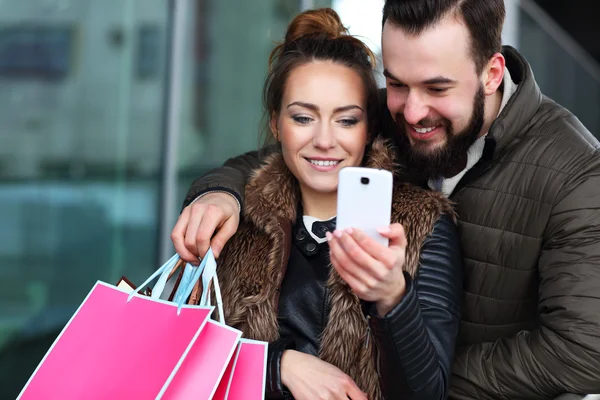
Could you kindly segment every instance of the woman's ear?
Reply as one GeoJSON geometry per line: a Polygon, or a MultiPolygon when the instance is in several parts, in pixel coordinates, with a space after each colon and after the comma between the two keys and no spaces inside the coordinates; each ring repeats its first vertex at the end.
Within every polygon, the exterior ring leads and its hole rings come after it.
{"type": "Polygon", "coordinates": [[[270,120],[269,125],[271,132],[273,136],[278,142],[280,141],[279,132],[277,121],[278,119],[276,114],[272,114],[270,120]]]}

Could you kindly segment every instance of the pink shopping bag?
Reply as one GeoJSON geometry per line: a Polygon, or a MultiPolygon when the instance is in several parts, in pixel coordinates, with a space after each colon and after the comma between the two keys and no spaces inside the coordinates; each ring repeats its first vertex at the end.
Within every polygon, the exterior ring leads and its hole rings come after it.
{"type": "Polygon", "coordinates": [[[99,281],[94,287],[58,337],[29,380],[18,399],[72,400],[139,399],[155,399],[164,391],[191,349],[207,322],[211,309],[183,305],[180,314],[176,304],[154,299],[137,294],[128,302],[129,292],[99,281]]]}
{"type": "Polygon", "coordinates": [[[178,370],[162,398],[170,400],[205,399],[211,399],[214,394],[239,342],[241,332],[222,324],[209,320],[178,370]]]}
{"type": "Polygon", "coordinates": [[[237,346],[241,332],[208,319],[214,308],[209,306],[182,305],[207,266],[210,271],[217,270],[212,252],[192,274],[184,286],[177,289],[177,302],[173,303],[159,299],[172,269],[177,265],[178,257],[174,256],[142,284],[142,288],[160,275],[151,297],[134,293],[134,289],[125,289],[98,282],[60,334],[20,394],[19,399],[69,400],[74,399],[190,399],[207,400],[211,398],[237,346]]]}
{"type": "Polygon", "coordinates": [[[213,400],[260,400],[264,399],[265,393],[266,367],[267,357],[267,348],[268,344],[265,342],[245,339],[241,339],[235,356],[231,360],[226,372],[222,378],[213,400]]]}

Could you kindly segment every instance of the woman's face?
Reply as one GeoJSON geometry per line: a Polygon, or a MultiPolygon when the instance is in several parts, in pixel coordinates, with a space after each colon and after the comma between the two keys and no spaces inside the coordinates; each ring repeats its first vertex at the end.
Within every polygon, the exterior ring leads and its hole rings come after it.
{"type": "Polygon", "coordinates": [[[284,159],[288,167],[298,180],[303,193],[311,192],[317,194],[331,193],[337,190],[339,169],[348,166],[357,166],[361,164],[366,146],[368,130],[366,91],[361,76],[351,68],[331,62],[315,61],[295,68],[288,77],[283,95],[280,113],[271,123],[273,133],[281,143],[284,159]]]}

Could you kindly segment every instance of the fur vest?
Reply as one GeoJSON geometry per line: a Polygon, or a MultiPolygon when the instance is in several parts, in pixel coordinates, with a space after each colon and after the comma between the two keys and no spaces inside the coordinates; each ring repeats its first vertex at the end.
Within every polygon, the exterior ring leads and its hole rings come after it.
{"type": "MultiPolygon", "coordinates": [[[[291,248],[291,228],[296,219],[301,197],[298,183],[285,164],[280,152],[268,158],[261,168],[254,171],[245,189],[245,203],[238,231],[225,246],[218,260],[218,270],[223,300],[225,319],[228,325],[241,330],[246,338],[271,342],[279,338],[277,314],[278,310],[279,289],[285,273],[291,248]]],[[[332,267],[328,282],[331,303],[329,319],[322,334],[319,355],[321,359],[334,365],[350,376],[367,395],[369,399],[382,399],[376,364],[377,355],[374,340],[367,340],[368,322],[363,312],[359,299],[332,267]]],[[[405,266],[406,271],[414,276],[418,269],[420,248],[426,237],[432,232],[435,222],[442,213],[453,213],[450,202],[439,194],[396,182],[393,194],[392,221],[401,223],[405,230],[408,243],[405,266]]],[[[376,139],[365,158],[364,166],[396,171],[393,149],[381,139],[376,139]]]]}

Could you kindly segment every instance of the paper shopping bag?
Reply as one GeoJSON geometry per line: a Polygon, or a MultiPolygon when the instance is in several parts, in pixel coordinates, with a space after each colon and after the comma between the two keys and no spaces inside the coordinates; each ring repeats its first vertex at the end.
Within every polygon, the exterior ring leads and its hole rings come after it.
{"type": "Polygon", "coordinates": [[[240,343],[235,366],[233,372],[227,398],[227,400],[259,400],[264,398],[265,394],[266,367],[267,359],[267,348],[268,344],[266,342],[243,339],[240,343]]]}
{"type": "Polygon", "coordinates": [[[210,289],[214,283],[220,322],[210,320],[190,352],[165,394],[165,399],[173,400],[196,399],[212,399],[231,359],[237,348],[242,332],[224,324],[224,318],[221,295],[216,274],[217,267],[213,252],[210,248],[202,262],[204,266],[200,280],[195,276],[185,281],[194,286],[192,290],[185,286],[180,287],[175,294],[175,299],[182,300],[190,295],[189,301],[204,307],[210,307],[210,289]]]}
{"type": "Polygon", "coordinates": [[[208,308],[183,306],[178,314],[178,305],[137,294],[128,302],[129,292],[117,288],[102,282],[98,282],[62,331],[29,380],[18,399],[72,400],[139,399],[155,399],[164,392],[204,327],[212,310],[208,308]]]}
{"type": "MultiPolygon", "coordinates": [[[[157,276],[162,276],[155,286],[151,297],[101,282],[95,285],[42,360],[20,394],[19,399],[69,400],[74,399],[161,399],[172,384],[170,393],[186,383],[185,375],[215,389],[236,347],[240,332],[227,327],[227,334],[223,334],[223,329],[213,329],[216,323],[208,321],[214,307],[203,307],[165,301],[159,299],[169,271],[178,263],[178,257],[174,256],[142,284],[142,289],[157,276]],[[197,357],[211,368],[204,368],[205,378],[188,372],[190,363],[198,364],[197,357]]],[[[203,260],[200,267],[195,268],[193,278],[182,291],[180,298],[188,297],[194,287],[194,281],[199,279],[207,260],[203,260]]],[[[193,396],[197,399],[210,398],[193,396]]]]}
{"type": "Polygon", "coordinates": [[[260,400],[264,399],[265,393],[266,367],[267,359],[267,348],[268,344],[265,342],[245,339],[241,339],[235,355],[232,359],[220,383],[213,400],[260,400]]]}
{"type": "MultiPolygon", "coordinates": [[[[240,339],[235,356],[229,363],[213,399],[224,400],[263,400],[265,393],[266,368],[268,343],[254,340],[240,339]]],[[[217,305],[221,326],[225,326],[224,315],[221,294],[217,274],[217,266],[211,248],[205,257],[207,261],[206,266],[202,274],[202,279],[197,282],[191,296],[191,301],[199,297],[199,306],[210,306],[211,289],[213,289],[217,305]],[[198,289],[201,285],[201,297],[198,289]]]]}
{"type": "MultiPolygon", "coordinates": [[[[202,261],[206,264],[202,273],[201,279],[197,280],[189,301],[196,302],[201,306],[210,307],[211,293],[213,288],[218,310],[219,322],[209,321],[184,362],[165,394],[165,399],[200,399],[209,398],[213,399],[252,400],[260,400],[264,398],[266,371],[267,343],[244,339],[240,339],[241,332],[225,325],[222,299],[217,274],[217,265],[211,248],[202,261]],[[221,369],[216,368],[216,360],[224,361],[221,369]],[[219,386],[210,387],[210,383],[220,381],[219,386]],[[230,345],[231,353],[225,352],[230,345]],[[231,357],[235,350],[235,358],[231,357]],[[206,360],[210,356],[210,363],[206,360]]],[[[181,298],[180,293],[176,293],[175,298],[181,298]]],[[[185,296],[190,291],[186,289],[185,296]]]]}
{"type": "MultiPolygon", "coordinates": [[[[222,323],[210,320],[203,329],[200,335],[192,346],[184,361],[170,382],[162,398],[171,400],[200,399],[210,399],[214,394],[224,372],[237,348],[241,335],[240,331],[229,327],[222,323]]],[[[172,270],[164,270],[150,294],[153,298],[161,298],[161,293],[167,286],[167,282],[179,268],[180,272],[177,283],[172,292],[170,298],[179,303],[189,297],[189,304],[199,303],[201,307],[208,302],[207,296],[200,302],[200,292],[204,289],[208,294],[208,286],[216,276],[216,262],[210,249],[198,268],[190,265],[186,265],[180,261],[176,263],[172,270]],[[202,272],[201,277],[197,276],[199,267],[202,272]],[[193,286],[193,290],[189,289],[193,286]]],[[[136,289],[134,285],[123,278],[121,283],[132,290],[136,289]]],[[[222,303],[219,289],[218,293],[219,299],[218,303],[221,310],[220,314],[222,317],[222,303]]],[[[210,308],[210,304],[205,305],[210,308]]]]}
{"type": "Polygon", "coordinates": [[[226,369],[236,350],[241,335],[240,331],[214,321],[209,320],[196,341],[174,377],[162,398],[170,400],[205,399],[212,399],[215,392],[226,369]]]}

